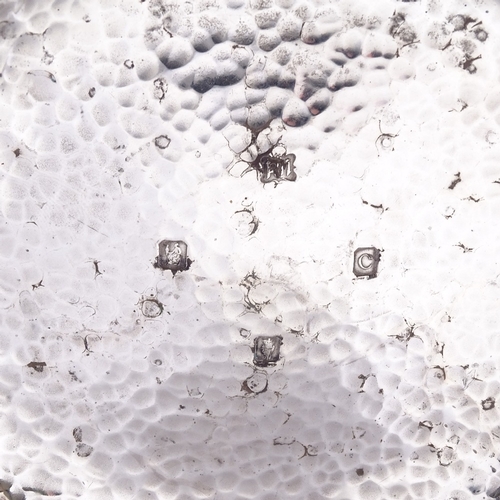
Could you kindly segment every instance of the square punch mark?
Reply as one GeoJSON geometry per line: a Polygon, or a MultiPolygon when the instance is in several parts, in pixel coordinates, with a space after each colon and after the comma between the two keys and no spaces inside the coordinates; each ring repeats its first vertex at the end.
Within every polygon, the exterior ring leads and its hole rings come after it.
{"type": "Polygon", "coordinates": [[[296,158],[294,154],[286,154],[288,155],[281,156],[265,155],[260,158],[259,162],[260,182],[265,183],[276,182],[284,180],[291,181],[295,181],[297,177],[294,162],[296,158]]]}
{"type": "Polygon", "coordinates": [[[278,362],[280,355],[280,349],[282,342],[282,336],[259,336],[254,339],[254,365],[261,367],[266,367],[270,365],[274,365],[278,362]]]}
{"type": "Polygon", "coordinates": [[[376,278],[378,270],[378,265],[380,258],[380,250],[374,247],[363,247],[355,250],[354,255],[354,259],[353,272],[356,277],[365,277],[369,279],[376,278]]]}
{"type": "Polygon", "coordinates": [[[185,242],[178,240],[162,240],[159,244],[159,253],[156,259],[155,267],[166,270],[170,270],[175,276],[175,273],[189,269],[191,262],[187,255],[187,245],[185,242]]]}

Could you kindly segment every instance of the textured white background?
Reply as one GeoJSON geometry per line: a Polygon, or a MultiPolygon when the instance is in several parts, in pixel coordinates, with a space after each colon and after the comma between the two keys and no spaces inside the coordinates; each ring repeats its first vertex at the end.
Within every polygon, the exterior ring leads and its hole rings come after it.
{"type": "Polygon", "coordinates": [[[499,115],[498,4],[494,1],[342,2],[285,0],[169,1],[158,0],[46,1],[0,2],[0,489],[5,499],[218,499],[443,499],[496,498],[498,486],[498,312],[499,115]],[[240,175],[258,155],[275,144],[295,157],[297,181],[263,185],[254,171],[240,175]],[[185,240],[193,265],[177,275],[153,267],[160,240],[185,240]],[[258,335],[282,335],[283,343],[277,366],[259,369],[253,365],[252,343],[258,335]],[[382,250],[378,278],[358,281],[352,273],[353,251],[368,245],[382,250]],[[162,313],[153,319],[143,313],[156,307],[162,313]]]}

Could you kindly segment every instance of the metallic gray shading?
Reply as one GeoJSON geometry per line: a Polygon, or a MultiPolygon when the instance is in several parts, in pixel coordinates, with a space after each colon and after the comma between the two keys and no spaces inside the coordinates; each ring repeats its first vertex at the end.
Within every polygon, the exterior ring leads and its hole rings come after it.
{"type": "Polygon", "coordinates": [[[267,155],[261,157],[258,162],[258,170],[260,173],[260,181],[263,183],[276,182],[284,180],[295,181],[297,177],[294,163],[296,157],[293,153],[281,156],[267,155]]]}
{"type": "Polygon", "coordinates": [[[296,167],[294,163],[297,155],[293,154],[278,155],[273,152],[275,146],[273,146],[268,150],[259,154],[256,159],[249,163],[249,166],[242,172],[241,177],[253,170],[257,172],[257,176],[262,183],[265,184],[274,182],[276,184],[283,181],[289,181],[293,182],[297,179],[297,175],[295,171],[296,167]]]}
{"type": "Polygon", "coordinates": [[[354,255],[353,273],[354,273],[356,277],[365,277],[369,279],[377,277],[378,265],[380,258],[380,250],[374,247],[363,247],[355,250],[354,255]]]}
{"type": "Polygon", "coordinates": [[[254,365],[261,367],[266,367],[270,365],[275,365],[279,359],[280,351],[280,347],[282,343],[282,336],[259,336],[254,339],[254,365]]]}
{"type": "Polygon", "coordinates": [[[177,240],[162,240],[159,244],[159,253],[156,259],[154,266],[158,268],[171,271],[175,276],[175,273],[189,269],[191,262],[187,256],[187,245],[183,241],[177,240]]]}

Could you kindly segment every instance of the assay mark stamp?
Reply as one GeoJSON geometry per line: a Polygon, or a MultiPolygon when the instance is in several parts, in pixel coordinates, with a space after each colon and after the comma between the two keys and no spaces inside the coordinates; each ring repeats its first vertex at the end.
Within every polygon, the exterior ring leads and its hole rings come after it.
{"type": "Polygon", "coordinates": [[[356,277],[372,279],[377,276],[379,260],[380,260],[380,250],[374,247],[363,247],[355,250],[354,255],[353,272],[356,277]]]}
{"type": "Polygon", "coordinates": [[[253,350],[254,354],[254,365],[261,367],[265,367],[276,364],[278,362],[280,354],[280,349],[283,338],[280,336],[259,336],[254,339],[254,346],[253,350]]]}
{"type": "Polygon", "coordinates": [[[165,270],[170,270],[174,275],[178,272],[188,270],[192,262],[187,256],[187,245],[185,242],[178,240],[163,240],[158,244],[159,252],[154,265],[156,267],[165,270]]]}

